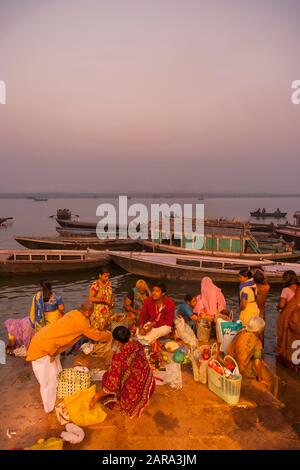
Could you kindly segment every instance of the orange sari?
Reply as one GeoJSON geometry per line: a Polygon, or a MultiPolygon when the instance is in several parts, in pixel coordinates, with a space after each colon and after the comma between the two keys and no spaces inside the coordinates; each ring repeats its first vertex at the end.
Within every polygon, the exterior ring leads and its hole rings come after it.
{"type": "Polygon", "coordinates": [[[300,285],[296,291],[294,296],[286,305],[279,317],[277,327],[277,342],[276,355],[278,360],[286,366],[298,373],[300,373],[300,365],[293,364],[292,357],[296,349],[292,347],[294,342],[295,341],[300,339],[300,285]]]}

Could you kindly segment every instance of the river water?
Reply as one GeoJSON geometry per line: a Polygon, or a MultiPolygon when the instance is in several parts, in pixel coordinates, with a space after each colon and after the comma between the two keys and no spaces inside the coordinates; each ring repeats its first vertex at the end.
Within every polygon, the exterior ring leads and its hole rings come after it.
{"type": "MultiPolygon", "coordinates": [[[[6,228],[0,228],[0,249],[20,247],[14,239],[14,235],[56,236],[56,224],[54,219],[49,217],[54,214],[58,208],[68,208],[75,214],[79,214],[81,220],[97,221],[96,212],[97,205],[105,202],[113,203],[118,212],[118,199],[71,198],[73,199],[50,199],[46,202],[36,202],[30,199],[0,199],[0,217],[13,216],[14,222],[6,228]]],[[[244,220],[248,219],[250,211],[265,207],[269,211],[273,211],[278,207],[283,211],[288,211],[288,220],[292,221],[292,214],[300,208],[300,198],[268,198],[264,199],[246,198],[209,198],[204,200],[205,217],[220,217],[237,218],[244,220]]],[[[4,337],[4,328],[3,321],[10,317],[18,318],[28,314],[32,297],[38,288],[39,276],[14,277],[16,278],[0,277],[0,336],[4,337]]],[[[79,305],[83,299],[87,298],[90,284],[97,276],[96,271],[87,273],[76,273],[51,276],[51,280],[56,291],[62,294],[67,311],[79,305]]],[[[280,287],[272,287],[267,306],[267,323],[265,339],[265,353],[273,355],[275,341],[277,316],[276,305],[280,291],[280,287]]],[[[135,285],[136,277],[123,271],[116,267],[112,267],[112,281],[116,302],[116,311],[121,311],[125,294],[135,285]]],[[[173,283],[167,282],[168,293],[178,305],[186,293],[198,293],[200,287],[196,284],[186,283],[173,283]]],[[[238,313],[238,284],[231,286],[221,286],[225,295],[229,308],[233,310],[236,318],[238,313]]],[[[179,201],[174,199],[157,200],[132,198],[128,201],[128,205],[138,202],[144,202],[149,207],[151,202],[159,203],[164,202],[171,204],[179,201]]],[[[200,200],[180,198],[180,203],[202,203],[200,200]]]]}

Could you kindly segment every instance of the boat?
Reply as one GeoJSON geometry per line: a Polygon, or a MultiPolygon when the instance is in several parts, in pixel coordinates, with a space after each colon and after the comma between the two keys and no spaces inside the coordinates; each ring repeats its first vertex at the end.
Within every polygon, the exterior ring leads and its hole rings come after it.
{"type": "Polygon", "coordinates": [[[144,240],[137,240],[143,250],[155,252],[172,253],[184,255],[200,255],[214,257],[227,257],[231,259],[239,258],[256,259],[288,260],[288,261],[300,259],[300,253],[294,253],[292,247],[286,243],[283,247],[277,244],[270,249],[266,249],[253,235],[250,230],[246,228],[240,229],[229,229],[222,227],[204,226],[204,235],[198,233],[186,234],[185,238],[171,226],[165,230],[161,224],[156,228],[154,227],[152,233],[152,239],[144,240]],[[189,240],[186,236],[190,235],[189,240]]]}
{"type": "Polygon", "coordinates": [[[29,237],[15,236],[15,240],[24,247],[31,249],[60,250],[82,250],[91,249],[101,251],[108,249],[113,250],[132,250],[137,248],[138,246],[135,240],[129,239],[110,239],[102,240],[96,237],[29,237]]]}
{"type": "Polygon", "coordinates": [[[56,217],[56,220],[59,225],[64,228],[80,229],[84,229],[95,230],[96,232],[97,222],[88,222],[73,220],[69,220],[61,219],[56,217]]]}
{"type": "Polygon", "coordinates": [[[48,198],[42,197],[33,197],[33,200],[36,202],[44,202],[48,201],[48,198]]]}
{"type": "Polygon", "coordinates": [[[292,242],[294,245],[296,249],[300,249],[300,211],[296,211],[293,216],[294,220],[294,224],[286,224],[278,226],[275,232],[285,240],[288,242],[292,242]]]}
{"type": "Polygon", "coordinates": [[[281,212],[278,208],[276,211],[272,212],[267,212],[264,207],[261,212],[260,207],[259,209],[253,212],[250,212],[250,216],[256,218],[284,218],[287,216],[287,212],[281,212]]]}
{"type": "Polygon", "coordinates": [[[277,283],[282,284],[282,275],[285,270],[292,269],[296,271],[300,276],[300,265],[296,263],[276,263],[268,260],[256,261],[247,259],[241,260],[230,260],[220,257],[212,259],[211,257],[203,256],[181,256],[177,254],[150,253],[140,252],[125,252],[109,251],[110,258],[116,265],[128,272],[138,276],[167,281],[183,281],[198,282],[205,276],[211,277],[215,282],[234,283],[239,283],[239,270],[243,268],[248,268],[254,270],[258,268],[264,270],[267,280],[271,283],[277,283]]]}
{"type": "Polygon", "coordinates": [[[0,226],[5,225],[7,221],[13,220],[13,217],[7,217],[5,218],[0,218],[0,226]]]}
{"type": "Polygon", "coordinates": [[[78,251],[60,250],[17,250],[0,250],[0,275],[15,274],[13,275],[25,274],[48,273],[60,273],[80,271],[85,271],[95,269],[107,263],[110,259],[108,253],[91,250],[78,251]]]}
{"type": "Polygon", "coordinates": [[[57,219],[70,221],[72,220],[72,216],[78,218],[79,218],[79,215],[77,214],[73,214],[70,209],[65,208],[63,209],[57,209],[56,214],[48,217],[52,218],[56,217],[57,219]]]}
{"type": "Polygon", "coordinates": [[[59,235],[63,237],[97,237],[96,230],[80,229],[64,228],[60,227],[56,227],[56,230],[59,235]]]}

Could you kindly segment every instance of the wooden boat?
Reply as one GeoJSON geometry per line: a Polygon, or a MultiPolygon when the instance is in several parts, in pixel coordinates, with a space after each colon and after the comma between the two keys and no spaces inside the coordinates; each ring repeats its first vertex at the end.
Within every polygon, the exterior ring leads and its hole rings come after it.
{"type": "Polygon", "coordinates": [[[68,228],[56,227],[56,230],[59,235],[63,237],[97,237],[96,231],[95,230],[81,229],[74,229],[68,228]]]}
{"type": "Polygon", "coordinates": [[[8,217],[4,218],[0,218],[0,226],[6,223],[7,221],[12,220],[13,220],[13,217],[8,217]]]}
{"type": "Polygon", "coordinates": [[[215,282],[234,283],[239,283],[239,270],[246,267],[255,271],[256,268],[263,269],[269,282],[282,284],[282,276],[284,271],[288,269],[293,269],[300,274],[300,265],[292,263],[276,263],[267,260],[257,261],[247,259],[241,260],[228,260],[228,258],[214,258],[203,256],[182,256],[175,254],[124,252],[109,251],[110,257],[114,263],[128,272],[138,276],[162,280],[199,282],[204,276],[210,276],[215,282]]]}
{"type": "Polygon", "coordinates": [[[287,216],[287,212],[281,212],[278,208],[276,211],[272,212],[266,212],[264,208],[262,211],[259,209],[253,212],[250,212],[250,216],[256,218],[284,218],[287,216]]]}
{"type": "Polygon", "coordinates": [[[97,222],[88,222],[73,220],[68,220],[57,218],[56,219],[57,223],[62,227],[66,228],[79,229],[85,229],[94,230],[96,231],[97,222]]]}
{"type": "Polygon", "coordinates": [[[138,248],[137,242],[131,239],[101,240],[96,237],[26,237],[16,236],[15,240],[23,246],[27,248],[34,249],[57,250],[82,250],[91,249],[101,251],[108,249],[113,250],[130,250],[138,248]]]}
{"type": "Polygon", "coordinates": [[[55,273],[81,271],[85,271],[95,269],[107,263],[110,259],[108,253],[90,250],[80,251],[73,251],[57,250],[53,251],[37,250],[0,250],[0,275],[14,274],[15,275],[23,274],[46,273],[55,273]]]}
{"type": "Polygon", "coordinates": [[[171,228],[169,232],[161,227],[153,230],[152,236],[153,240],[138,240],[138,242],[144,250],[156,252],[162,252],[179,254],[184,255],[200,255],[214,257],[227,257],[231,259],[241,258],[254,259],[291,260],[296,260],[300,259],[300,253],[293,253],[292,247],[287,245],[283,248],[276,245],[270,250],[262,248],[261,250],[259,242],[251,233],[248,229],[229,229],[221,227],[210,227],[204,226],[204,236],[198,233],[190,234],[190,239],[183,237],[175,239],[175,234],[179,237],[182,235],[171,228]]]}
{"type": "Polygon", "coordinates": [[[295,247],[295,248],[300,249],[300,212],[296,211],[293,216],[294,218],[294,225],[292,225],[287,223],[283,225],[279,225],[275,231],[281,237],[288,242],[293,242],[295,247]]]}

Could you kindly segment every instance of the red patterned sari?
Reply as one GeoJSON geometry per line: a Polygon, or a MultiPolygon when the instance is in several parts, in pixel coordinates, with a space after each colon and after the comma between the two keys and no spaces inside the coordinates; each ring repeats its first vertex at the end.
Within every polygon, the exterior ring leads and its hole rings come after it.
{"type": "Polygon", "coordinates": [[[112,360],[111,368],[104,374],[102,382],[102,388],[105,393],[109,394],[113,394],[113,398],[108,398],[106,404],[110,405],[114,402],[118,402],[122,412],[131,418],[140,416],[143,410],[148,403],[155,389],[155,380],[146,357],[143,346],[135,340],[131,340],[122,347],[120,351],[115,353],[112,360]]]}

